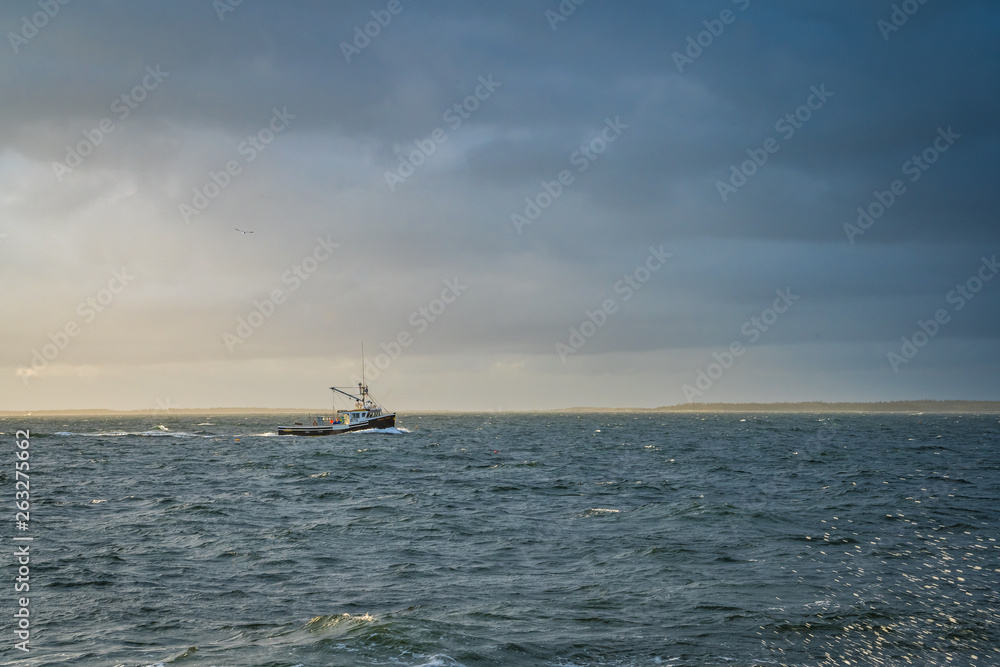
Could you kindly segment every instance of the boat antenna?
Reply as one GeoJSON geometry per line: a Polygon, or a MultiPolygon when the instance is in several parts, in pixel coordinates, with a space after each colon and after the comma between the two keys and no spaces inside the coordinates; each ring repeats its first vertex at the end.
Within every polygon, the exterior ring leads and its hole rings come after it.
{"type": "MultiPolygon", "coordinates": [[[[366,387],[364,356],[363,341],[361,345],[362,351],[362,387],[366,387]]],[[[364,389],[362,389],[362,396],[364,392],[364,389]]]]}

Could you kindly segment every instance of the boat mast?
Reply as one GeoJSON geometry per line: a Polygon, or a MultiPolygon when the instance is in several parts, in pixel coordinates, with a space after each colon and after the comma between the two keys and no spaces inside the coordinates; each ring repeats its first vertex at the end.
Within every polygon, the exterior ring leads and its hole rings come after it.
{"type": "Polygon", "coordinates": [[[359,392],[362,398],[362,404],[364,404],[367,391],[365,376],[365,368],[364,357],[363,340],[361,344],[362,352],[362,382],[359,386],[359,392]]]}

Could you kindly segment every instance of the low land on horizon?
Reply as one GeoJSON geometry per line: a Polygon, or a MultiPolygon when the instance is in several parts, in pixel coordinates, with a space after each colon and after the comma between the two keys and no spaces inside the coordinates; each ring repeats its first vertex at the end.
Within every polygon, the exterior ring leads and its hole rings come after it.
{"type": "MultiPolygon", "coordinates": [[[[471,414],[487,412],[541,412],[545,413],[562,412],[584,413],[589,412],[642,412],[646,413],[663,412],[722,412],[753,413],[758,412],[839,413],[856,412],[879,413],[908,413],[917,412],[940,413],[1000,413],[1000,401],[966,401],[920,400],[913,401],[857,402],[819,402],[733,403],[689,403],[651,408],[623,407],[577,407],[561,409],[530,411],[463,411],[471,414]]],[[[174,415],[304,414],[329,412],[324,408],[196,408],[142,409],[134,410],[88,409],[22,411],[0,411],[0,417],[51,416],[174,415]]],[[[434,410],[407,411],[411,414],[435,414],[434,410]]]]}
{"type": "Polygon", "coordinates": [[[803,402],[747,403],[689,403],[653,408],[593,408],[583,407],[566,409],[571,412],[598,412],[621,411],[648,412],[780,412],[825,413],[863,412],[876,413],[905,413],[918,412],[941,413],[1000,413],[1000,401],[930,400],[914,400],[909,401],[855,402],[825,402],[819,401],[803,402]]]}

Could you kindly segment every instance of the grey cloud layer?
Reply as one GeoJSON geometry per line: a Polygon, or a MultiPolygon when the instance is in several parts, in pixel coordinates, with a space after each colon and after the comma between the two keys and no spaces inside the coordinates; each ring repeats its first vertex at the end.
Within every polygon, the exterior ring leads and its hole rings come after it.
{"type": "MultiPolygon", "coordinates": [[[[124,297],[121,324],[79,345],[80,361],[101,362],[121,348],[136,363],[232,357],[219,338],[321,234],[333,234],[344,247],[240,353],[250,359],[322,355],[330,340],[391,339],[445,278],[462,277],[470,286],[448,321],[420,341],[421,353],[482,352],[544,354],[641,259],[646,247],[666,243],[675,256],[578,356],[724,346],[779,287],[801,291],[802,303],[765,341],[771,345],[842,344],[888,349],[980,262],[1000,250],[994,193],[1000,144],[997,137],[1000,9],[988,2],[927,2],[886,39],[877,22],[891,19],[892,3],[616,3],[588,0],[554,28],[544,13],[560,3],[401,2],[399,12],[347,63],[343,48],[387,3],[242,3],[220,17],[210,2],[66,4],[31,39],[0,56],[4,122],[0,127],[5,252],[15,253],[0,271],[8,285],[30,271],[31,283],[7,299],[12,313],[36,315],[34,327],[8,327],[3,362],[14,367],[104,279],[107,267],[127,264],[140,276],[124,297]],[[565,169],[574,180],[521,232],[510,222],[565,169]],[[52,166],[107,118],[115,125],[79,167],[61,175],[52,166]],[[180,210],[233,160],[240,167],[220,193],[186,222],[180,210]],[[844,232],[897,179],[906,189],[860,236],[844,232]],[[391,190],[385,177],[439,128],[446,138],[391,190]],[[268,127],[275,108],[295,116],[251,161],[239,147],[268,127]],[[586,162],[572,161],[616,117],[629,127],[586,162]],[[449,112],[473,95],[485,76],[501,83],[455,126],[449,112]],[[912,160],[933,146],[940,129],[959,136],[925,168],[914,172],[912,160]],[[59,256],[58,268],[38,268],[25,258],[42,246],[59,256]],[[689,38],[708,44],[679,71],[675,53],[688,53],[689,38]],[[722,197],[719,183],[733,184],[734,167],[744,181],[722,197]],[[232,227],[255,229],[254,238],[232,238],[232,227]],[[150,67],[168,73],[151,86],[150,67]],[[722,11],[732,11],[732,23],[715,23],[722,11]],[[364,324],[343,315],[364,312],[364,324]],[[144,86],[141,102],[128,95],[144,86]]],[[[992,286],[940,335],[995,345],[1000,284],[992,286]]],[[[16,33],[39,5],[23,1],[0,8],[0,27],[16,33]]],[[[960,346],[938,347],[957,369],[966,367],[960,346]]]]}

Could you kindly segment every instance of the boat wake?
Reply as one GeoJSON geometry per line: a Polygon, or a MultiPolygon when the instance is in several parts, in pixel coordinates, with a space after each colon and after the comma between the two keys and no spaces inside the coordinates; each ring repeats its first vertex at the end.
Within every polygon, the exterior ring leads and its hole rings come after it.
{"type": "Polygon", "coordinates": [[[145,431],[113,431],[89,433],[62,431],[54,433],[53,435],[66,437],[70,436],[91,437],[124,437],[128,436],[139,437],[188,437],[205,438],[218,437],[213,434],[204,434],[181,431],[171,431],[166,427],[162,426],[158,426],[153,429],[145,431]]]}
{"type": "MultiPolygon", "coordinates": [[[[173,431],[162,425],[158,425],[148,430],[142,431],[113,430],[94,432],[83,432],[61,431],[50,434],[59,437],[75,437],[106,438],[129,437],[159,437],[182,438],[221,438],[234,437],[239,438],[262,437],[276,437],[281,435],[274,431],[268,431],[256,433],[210,433],[203,431],[196,432],[182,431],[173,431]]],[[[399,435],[411,432],[404,428],[390,427],[388,428],[359,430],[346,432],[354,435],[369,434],[388,434],[399,435]]]]}

